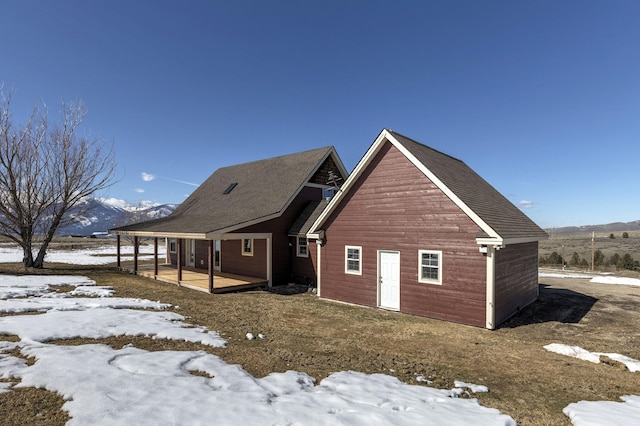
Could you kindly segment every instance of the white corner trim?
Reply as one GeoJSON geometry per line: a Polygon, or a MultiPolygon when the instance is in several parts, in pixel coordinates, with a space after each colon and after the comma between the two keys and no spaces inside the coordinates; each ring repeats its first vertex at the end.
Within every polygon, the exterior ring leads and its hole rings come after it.
{"type": "Polygon", "coordinates": [[[492,330],[496,328],[495,319],[495,246],[487,246],[486,263],[486,322],[485,326],[487,329],[492,330]]]}

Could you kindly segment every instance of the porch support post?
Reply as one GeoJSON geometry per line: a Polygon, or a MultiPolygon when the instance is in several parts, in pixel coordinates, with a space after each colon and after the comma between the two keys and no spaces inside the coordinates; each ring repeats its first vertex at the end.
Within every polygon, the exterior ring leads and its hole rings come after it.
{"type": "Polygon", "coordinates": [[[176,246],[177,252],[177,276],[178,286],[182,280],[182,249],[183,239],[179,238],[178,240],[177,238],[177,248],[176,246]]]}
{"type": "Polygon", "coordinates": [[[134,243],[134,274],[138,274],[138,263],[139,243],[139,238],[138,236],[134,236],[133,245],[134,243]]]}
{"type": "Polygon", "coordinates": [[[266,240],[267,249],[266,260],[267,265],[267,269],[266,271],[268,283],[268,287],[271,288],[273,284],[272,281],[272,234],[269,234],[269,235],[266,240]]]}
{"type": "Polygon", "coordinates": [[[209,240],[208,251],[208,263],[209,285],[209,293],[213,293],[214,289],[214,240],[209,240]]]}
{"type": "Polygon", "coordinates": [[[121,267],[121,238],[120,234],[117,234],[116,238],[117,246],[116,250],[117,258],[117,268],[120,269],[121,267]]]}
{"type": "Polygon", "coordinates": [[[158,237],[154,237],[154,277],[155,279],[158,275],[158,237]]]}

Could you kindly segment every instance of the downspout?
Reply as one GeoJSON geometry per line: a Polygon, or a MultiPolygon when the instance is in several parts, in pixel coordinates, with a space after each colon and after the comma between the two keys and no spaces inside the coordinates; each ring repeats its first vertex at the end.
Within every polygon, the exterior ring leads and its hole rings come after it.
{"type": "Polygon", "coordinates": [[[321,295],[321,256],[322,246],[321,241],[323,240],[318,239],[316,242],[317,251],[316,256],[317,254],[317,259],[316,264],[317,262],[316,283],[316,292],[318,297],[322,296],[321,295]]]}
{"type": "Polygon", "coordinates": [[[490,330],[495,329],[495,317],[496,319],[495,310],[495,255],[496,251],[495,246],[488,245],[486,259],[487,259],[486,268],[486,328],[490,330]]]}

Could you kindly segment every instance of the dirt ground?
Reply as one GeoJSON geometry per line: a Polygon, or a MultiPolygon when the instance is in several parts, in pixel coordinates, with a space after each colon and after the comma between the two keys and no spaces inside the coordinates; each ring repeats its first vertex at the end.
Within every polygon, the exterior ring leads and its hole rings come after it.
{"type": "MultiPolygon", "coordinates": [[[[561,410],[570,403],[582,400],[618,400],[621,395],[640,394],[640,373],[632,373],[616,362],[595,364],[544,351],[543,346],[552,343],[575,345],[591,351],[620,353],[640,360],[640,287],[590,284],[586,279],[540,278],[540,299],[496,330],[492,331],[426,318],[322,300],[310,293],[282,294],[259,291],[212,295],[114,271],[108,268],[59,270],[51,272],[84,274],[94,279],[101,285],[113,285],[118,296],[147,298],[173,304],[173,310],[187,317],[188,321],[218,331],[229,343],[227,348],[215,349],[189,343],[126,337],[103,340],[117,349],[128,343],[149,350],[181,349],[188,350],[205,350],[220,356],[228,362],[238,364],[257,377],[288,370],[304,371],[319,380],[333,372],[347,370],[394,375],[406,383],[421,384],[415,378],[421,374],[439,388],[452,388],[455,380],[487,385],[491,392],[475,395],[483,405],[496,408],[513,417],[520,425],[567,425],[571,423],[561,410]],[[264,333],[267,339],[247,341],[246,332],[264,333]]],[[[5,424],[62,424],[68,419],[59,409],[63,400],[47,391],[27,389],[0,395],[0,416],[5,424]]],[[[57,344],[82,344],[96,341],[78,339],[57,344]]]]}

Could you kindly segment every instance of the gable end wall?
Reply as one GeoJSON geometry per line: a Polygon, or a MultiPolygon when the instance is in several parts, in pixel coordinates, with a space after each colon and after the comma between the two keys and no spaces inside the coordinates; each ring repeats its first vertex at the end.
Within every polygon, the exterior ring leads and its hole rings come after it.
{"type": "Polygon", "coordinates": [[[378,279],[377,262],[378,250],[400,251],[400,311],[478,326],[485,326],[486,274],[486,259],[478,250],[475,238],[479,228],[472,220],[391,144],[386,143],[325,224],[326,243],[322,250],[322,272],[321,297],[370,306],[378,306],[378,279]],[[418,283],[418,253],[419,249],[443,251],[443,285],[418,283]],[[345,274],[344,245],[362,246],[362,275],[345,274]]]}

